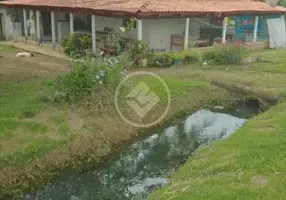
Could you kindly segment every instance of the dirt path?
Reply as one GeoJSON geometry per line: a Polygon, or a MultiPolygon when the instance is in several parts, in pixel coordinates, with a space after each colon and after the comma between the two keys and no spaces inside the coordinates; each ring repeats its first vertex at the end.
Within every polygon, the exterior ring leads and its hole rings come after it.
{"type": "Polygon", "coordinates": [[[60,53],[56,51],[54,51],[50,48],[44,46],[40,46],[36,45],[23,43],[19,42],[5,41],[7,42],[1,42],[5,45],[10,45],[14,46],[19,49],[23,49],[22,50],[36,53],[52,57],[61,59],[70,60],[70,58],[65,55],[60,53]]]}
{"type": "Polygon", "coordinates": [[[69,67],[70,63],[68,60],[59,58],[52,57],[44,55],[38,53],[34,53],[34,57],[26,58],[16,58],[16,54],[19,52],[23,52],[23,50],[17,49],[7,49],[2,49],[0,53],[0,81],[16,81],[25,80],[42,79],[46,77],[57,77],[60,73],[64,72],[69,71],[69,67]]]}

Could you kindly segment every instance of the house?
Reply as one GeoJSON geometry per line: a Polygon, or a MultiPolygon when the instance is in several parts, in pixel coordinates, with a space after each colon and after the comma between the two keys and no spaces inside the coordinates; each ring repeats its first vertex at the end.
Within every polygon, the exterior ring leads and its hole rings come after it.
{"type": "Polygon", "coordinates": [[[266,19],[284,16],[286,9],[279,6],[273,7],[265,3],[248,0],[139,0],[94,0],[90,1],[64,0],[11,0],[9,1],[0,1],[0,11],[2,32],[2,36],[8,39],[12,39],[16,37],[23,36],[27,39],[50,44],[55,45],[70,33],[81,32],[92,34],[93,48],[94,53],[98,45],[98,39],[105,34],[107,29],[117,29],[123,26],[130,17],[134,17],[138,20],[133,31],[125,33],[123,37],[141,40],[150,46],[149,48],[159,51],[187,48],[192,45],[199,46],[208,46],[216,43],[237,42],[254,42],[268,40],[268,33],[266,23],[266,19]]]}

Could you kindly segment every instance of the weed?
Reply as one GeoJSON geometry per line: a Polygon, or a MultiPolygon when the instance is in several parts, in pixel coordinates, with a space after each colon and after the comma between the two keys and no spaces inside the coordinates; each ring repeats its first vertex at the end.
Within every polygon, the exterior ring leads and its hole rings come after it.
{"type": "Polygon", "coordinates": [[[26,109],[23,109],[22,113],[22,117],[25,118],[33,118],[36,114],[37,110],[33,110],[28,108],[24,108],[26,109]]]}
{"type": "MultiPolygon", "coordinates": [[[[45,101],[50,101],[57,104],[70,103],[75,103],[85,99],[87,97],[93,93],[99,92],[101,89],[105,88],[109,89],[114,88],[118,85],[122,77],[121,72],[121,67],[119,66],[111,67],[104,64],[97,64],[87,58],[84,62],[78,63],[74,63],[71,72],[59,76],[55,82],[51,82],[47,84],[50,90],[47,95],[42,96],[41,99],[45,101]]],[[[100,98],[100,96],[97,97],[100,98]]]]}
{"type": "Polygon", "coordinates": [[[3,50],[11,50],[16,49],[15,46],[11,45],[3,44],[5,43],[0,43],[0,53],[2,49],[3,50]]]}
{"type": "Polygon", "coordinates": [[[67,55],[76,58],[78,58],[86,56],[90,54],[92,46],[92,42],[91,35],[82,33],[75,33],[75,34],[67,36],[63,41],[62,44],[64,51],[67,55]]]}
{"type": "Polygon", "coordinates": [[[177,63],[184,64],[193,64],[199,61],[201,56],[199,50],[195,49],[188,49],[190,50],[186,50],[177,52],[173,52],[155,53],[149,53],[148,58],[148,62],[150,66],[163,67],[170,67],[177,63]]]}
{"type": "Polygon", "coordinates": [[[216,46],[212,49],[205,52],[204,52],[202,56],[204,61],[208,61],[209,64],[221,65],[228,64],[238,64],[245,58],[250,55],[250,51],[246,46],[238,44],[229,44],[225,45],[220,45],[216,46]]]}

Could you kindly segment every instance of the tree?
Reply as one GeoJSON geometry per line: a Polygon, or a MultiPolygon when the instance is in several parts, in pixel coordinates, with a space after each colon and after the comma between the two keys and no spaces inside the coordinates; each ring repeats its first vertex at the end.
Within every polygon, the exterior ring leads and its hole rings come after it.
{"type": "Polygon", "coordinates": [[[280,0],[278,3],[278,5],[286,7],[286,0],[280,0]]]}
{"type": "MultiPolygon", "coordinates": [[[[286,0],[278,0],[278,5],[286,7],[286,0]]],[[[265,2],[265,0],[264,0],[258,0],[256,1],[265,2]]]]}

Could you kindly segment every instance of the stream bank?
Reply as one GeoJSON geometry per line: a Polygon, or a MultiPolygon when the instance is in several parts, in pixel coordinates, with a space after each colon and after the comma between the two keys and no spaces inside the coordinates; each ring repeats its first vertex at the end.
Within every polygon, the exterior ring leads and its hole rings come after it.
{"type": "Polygon", "coordinates": [[[285,188],[286,182],[286,170],[285,161],[286,150],[285,146],[286,132],[286,128],[285,124],[286,118],[285,112],[286,102],[284,101],[272,107],[268,110],[252,118],[234,134],[227,138],[205,147],[200,150],[171,176],[172,182],[148,196],[148,200],[169,199],[175,200],[206,199],[218,200],[225,199],[258,199],[262,200],[277,199],[286,199],[286,192],[285,188]]]}
{"type": "Polygon", "coordinates": [[[134,143],[125,149],[119,154],[104,163],[98,168],[82,173],[75,173],[71,175],[62,177],[57,183],[53,183],[45,189],[24,196],[23,200],[40,200],[67,199],[74,200],[119,199],[130,199],[145,198],[151,191],[168,183],[168,176],[174,172],[201,146],[207,145],[211,142],[228,137],[246,122],[248,118],[258,111],[256,107],[239,106],[241,107],[225,108],[214,111],[203,109],[193,113],[179,120],[175,123],[168,124],[154,132],[150,133],[148,137],[134,143]]]}

